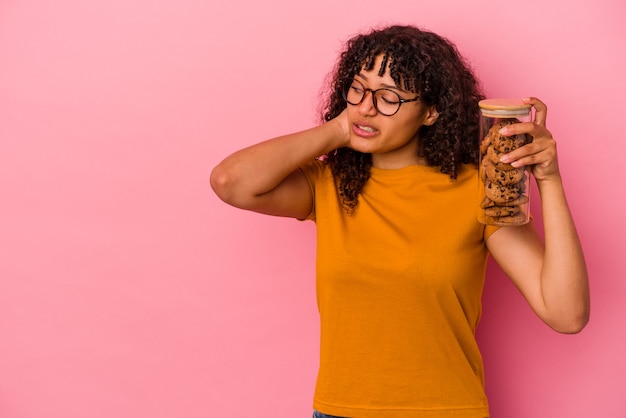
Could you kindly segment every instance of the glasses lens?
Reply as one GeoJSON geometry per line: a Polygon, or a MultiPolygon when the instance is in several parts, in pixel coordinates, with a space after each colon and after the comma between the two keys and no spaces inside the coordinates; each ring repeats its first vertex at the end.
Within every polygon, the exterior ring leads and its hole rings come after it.
{"type": "Polygon", "coordinates": [[[343,91],[344,98],[349,104],[356,105],[360,104],[365,94],[365,88],[359,81],[352,79],[347,79],[343,81],[344,86],[343,91]]]}
{"type": "Polygon", "coordinates": [[[376,91],[374,103],[376,108],[381,114],[389,116],[395,114],[399,109],[401,102],[401,100],[398,94],[390,90],[386,89],[381,89],[376,91]]]}

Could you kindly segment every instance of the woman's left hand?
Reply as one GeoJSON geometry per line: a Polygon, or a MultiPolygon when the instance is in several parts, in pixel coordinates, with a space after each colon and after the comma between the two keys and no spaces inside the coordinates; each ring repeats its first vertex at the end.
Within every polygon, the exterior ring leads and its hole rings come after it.
{"type": "Polygon", "coordinates": [[[551,134],[546,127],[546,121],[547,107],[543,102],[536,98],[530,98],[522,99],[524,103],[531,104],[535,109],[535,118],[533,122],[524,122],[508,125],[499,132],[506,136],[518,134],[527,134],[533,137],[533,141],[509,153],[502,156],[501,162],[509,163],[516,167],[528,166],[536,180],[539,182],[553,178],[559,178],[560,174],[558,166],[556,143],[551,134]]]}

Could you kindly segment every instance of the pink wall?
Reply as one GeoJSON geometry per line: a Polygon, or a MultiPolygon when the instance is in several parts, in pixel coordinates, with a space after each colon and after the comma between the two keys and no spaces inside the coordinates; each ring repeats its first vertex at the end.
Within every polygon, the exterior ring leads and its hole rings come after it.
{"type": "Polygon", "coordinates": [[[200,0],[2,1],[0,9],[0,416],[8,418],[201,417],[309,417],[317,361],[317,316],[314,293],[314,230],[311,224],[241,212],[222,204],[211,192],[207,182],[211,168],[228,153],[271,136],[309,127],[314,123],[319,87],[344,39],[372,23],[414,23],[451,37],[472,61],[490,96],[539,96],[550,105],[549,126],[558,139],[562,170],[587,256],[593,291],[592,321],[581,335],[560,336],[541,324],[496,266],[490,266],[479,337],[484,353],[493,417],[626,417],[626,327],[625,186],[621,178],[626,144],[623,133],[626,62],[626,8],[621,0],[550,2],[530,0],[520,2],[447,0],[382,2],[373,0],[296,2],[290,0],[205,2],[200,0]]]}

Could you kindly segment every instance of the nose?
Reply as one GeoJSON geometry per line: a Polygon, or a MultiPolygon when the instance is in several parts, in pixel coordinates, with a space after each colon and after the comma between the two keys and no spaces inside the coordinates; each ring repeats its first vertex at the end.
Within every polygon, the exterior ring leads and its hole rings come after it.
{"type": "Polygon", "coordinates": [[[370,89],[366,90],[363,98],[358,106],[360,114],[365,115],[375,115],[377,112],[374,102],[375,101],[374,94],[370,89]],[[371,100],[368,100],[368,94],[371,98],[371,100]]]}

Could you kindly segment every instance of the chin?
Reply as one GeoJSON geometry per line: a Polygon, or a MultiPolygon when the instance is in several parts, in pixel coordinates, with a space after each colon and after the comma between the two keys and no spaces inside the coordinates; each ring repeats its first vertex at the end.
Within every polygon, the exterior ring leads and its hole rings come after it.
{"type": "Polygon", "coordinates": [[[363,153],[374,153],[377,151],[377,147],[375,145],[372,140],[364,139],[359,138],[359,139],[351,141],[350,146],[353,150],[363,153]]]}

